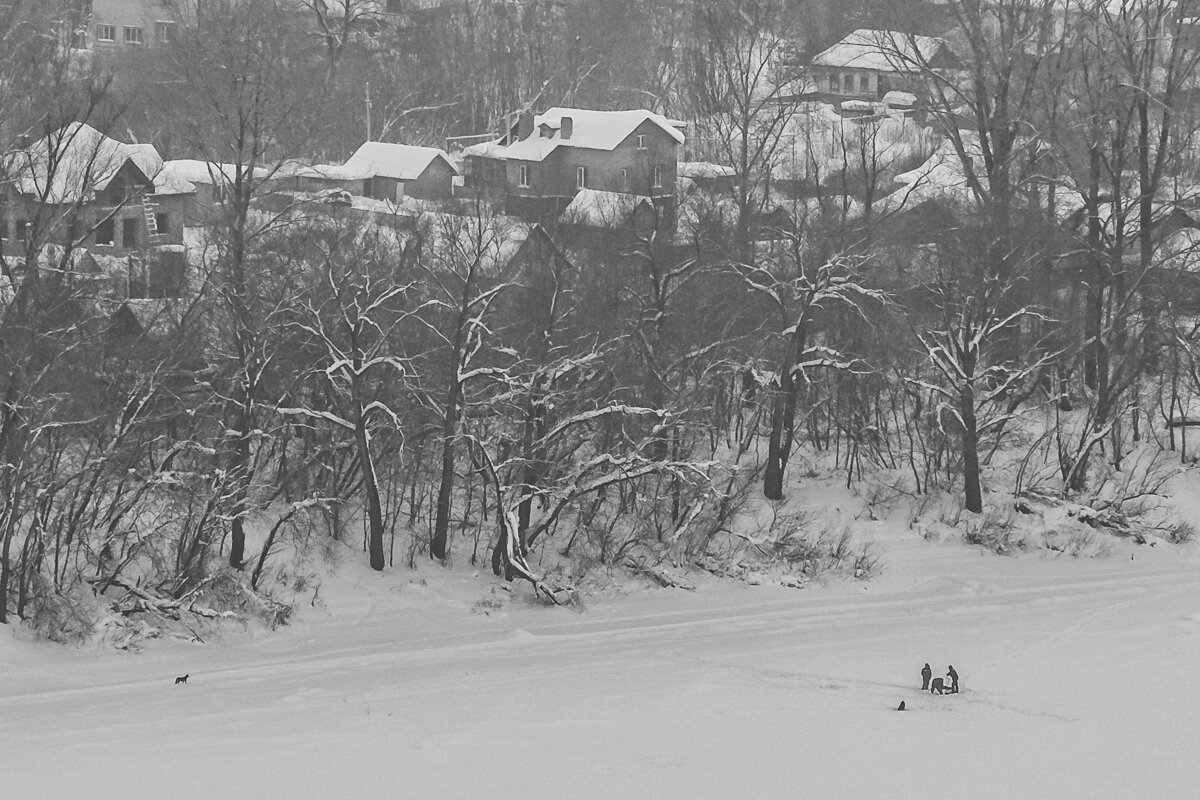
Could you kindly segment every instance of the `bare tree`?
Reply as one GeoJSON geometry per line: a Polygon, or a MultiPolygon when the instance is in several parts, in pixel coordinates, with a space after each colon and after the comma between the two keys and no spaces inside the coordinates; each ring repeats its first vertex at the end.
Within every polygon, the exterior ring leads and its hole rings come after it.
{"type": "Polygon", "coordinates": [[[689,105],[700,123],[700,150],[707,156],[732,166],[736,173],[734,196],[738,211],[735,243],[739,260],[747,262],[753,259],[749,230],[769,199],[771,177],[784,128],[796,110],[787,93],[788,82],[777,72],[786,41],[782,6],[757,0],[722,0],[697,7],[693,50],[688,54],[686,82],[689,105]]]}
{"type": "Polygon", "coordinates": [[[206,163],[221,200],[209,225],[205,257],[211,294],[220,313],[215,357],[222,362],[222,433],[220,449],[231,488],[229,564],[240,568],[244,560],[246,515],[252,506],[250,492],[255,473],[255,438],[267,411],[265,390],[283,317],[278,312],[287,305],[287,293],[279,279],[256,270],[256,246],[282,223],[283,214],[257,211],[253,206],[274,184],[281,166],[298,152],[309,132],[305,123],[321,110],[323,98],[295,62],[287,14],[272,3],[219,0],[198,5],[191,0],[181,6],[190,24],[182,29],[171,52],[174,77],[185,101],[179,107],[188,143],[206,163]]]}
{"type": "Polygon", "coordinates": [[[296,326],[316,344],[324,357],[312,367],[330,386],[330,395],[339,400],[333,408],[281,408],[279,412],[324,421],[350,434],[357,452],[366,502],[369,559],[372,569],[381,570],[385,567],[384,539],[385,525],[375,454],[372,447],[373,432],[382,422],[391,425],[393,431],[400,432],[401,420],[386,398],[397,394],[379,373],[388,372],[402,378],[408,371],[407,360],[397,352],[395,330],[409,313],[400,311],[412,284],[396,284],[393,277],[403,273],[381,257],[384,249],[376,236],[337,229],[320,250],[324,286],[319,299],[308,299],[296,326]]]}

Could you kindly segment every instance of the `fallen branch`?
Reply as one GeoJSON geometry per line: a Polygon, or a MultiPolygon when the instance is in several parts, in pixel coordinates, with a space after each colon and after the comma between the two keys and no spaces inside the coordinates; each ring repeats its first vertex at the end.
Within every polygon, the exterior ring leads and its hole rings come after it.
{"type": "Polygon", "coordinates": [[[679,580],[666,571],[647,564],[637,562],[632,559],[625,559],[624,566],[636,575],[648,577],[662,587],[683,589],[689,591],[696,591],[696,586],[679,580]]]}

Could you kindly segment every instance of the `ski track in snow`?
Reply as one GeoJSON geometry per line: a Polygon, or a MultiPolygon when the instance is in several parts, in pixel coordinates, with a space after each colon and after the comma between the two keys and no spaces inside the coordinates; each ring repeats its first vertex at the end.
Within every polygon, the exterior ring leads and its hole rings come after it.
{"type": "Polygon", "coordinates": [[[1046,563],[970,556],[961,549],[927,548],[938,560],[921,572],[902,560],[893,577],[800,590],[711,584],[694,593],[658,591],[594,598],[583,615],[511,601],[496,616],[482,617],[466,610],[487,584],[444,572],[410,591],[370,576],[328,589],[328,612],[311,611],[289,629],[202,646],[153,642],[142,656],[71,650],[13,640],[0,643],[0,773],[7,797],[183,797],[337,798],[363,795],[514,798],[546,793],[581,798],[836,797],[1097,798],[1193,798],[1199,776],[1190,735],[1200,728],[1200,695],[1184,677],[1200,657],[1200,577],[1191,558],[1161,558],[1146,567],[1122,561],[1046,563]],[[961,672],[963,693],[938,697],[919,691],[919,665],[928,659],[938,675],[950,658],[961,672]],[[176,688],[172,676],[186,672],[192,682],[176,688]]]}

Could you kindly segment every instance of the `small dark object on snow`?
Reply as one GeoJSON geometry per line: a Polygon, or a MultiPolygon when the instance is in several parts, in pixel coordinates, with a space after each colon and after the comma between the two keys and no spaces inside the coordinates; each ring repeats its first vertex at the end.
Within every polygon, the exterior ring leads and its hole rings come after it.
{"type": "Polygon", "coordinates": [[[184,675],[176,678],[175,683],[176,685],[181,684],[186,684],[190,675],[189,673],[184,675]]]}
{"type": "Polygon", "coordinates": [[[928,691],[930,680],[932,676],[932,671],[929,664],[927,662],[921,670],[922,684],[922,691],[928,691]]]}
{"type": "Polygon", "coordinates": [[[945,681],[942,677],[933,679],[929,690],[931,694],[943,694],[946,692],[945,681]]]}
{"type": "Polygon", "coordinates": [[[905,711],[906,709],[906,705],[905,701],[902,700],[896,710],[899,711],[905,711]]]}
{"type": "Polygon", "coordinates": [[[959,693],[959,676],[951,664],[948,668],[948,676],[951,682],[950,693],[959,693]]]}

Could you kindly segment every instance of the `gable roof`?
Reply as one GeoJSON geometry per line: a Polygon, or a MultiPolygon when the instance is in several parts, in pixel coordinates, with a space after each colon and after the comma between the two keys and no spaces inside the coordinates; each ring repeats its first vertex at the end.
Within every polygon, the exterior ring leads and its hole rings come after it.
{"type": "Polygon", "coordinates": [[[407,181],[417,180],[434,160],[441,158],[455,175],[459,173],[443,150],[437,148],[369,141],[362,144],[358,149],[342,166],[350,173],[363,173],[370,177],[384,177],[407,181]]]}
{"type": "Polygon", "coordinates": [[[64,204],[90,201],[95,193],[104,191],[115,177],[130,163],[150,183],[161,168],[163,161],[153,146],[148,144],[126,144],[107,136],[86,123],[74,122],[63,127],[32,144],[28,149],[11,154],[2,168],[13,178],[13,184],[18,192],[43,198],[46,203],[64,204]]]}
{"type": "Polygon", "coordinates": [[[677,123],[660,114],[645,110],[606,111],[556,107],[533,117],[533,133],[525,139],[506,144],[499,140],[464,148],[463,155],[531,161],[541,161],[560,146],[610,151],[620,145],[642,124],[649,122],[658,127],[678,144],[684,144],[685,138],[677,123]],[[571,119],[570,137],[562,138],[563,119],[571,119]],[[543,136],[541,132],[544,127],[550,136],[543,136]]]}
{"type": "Polygon", "coordinates": [[[932,60],[947,45],[943,40],[935,37],[913,35],[894,31],[867,29],[857,29],[837,43],[823,51],[813,58],[811,65],[820,67],[866,69],[888,72],[902,72],[915,73],[932,60]]]}

